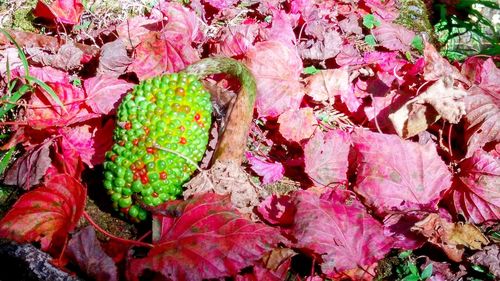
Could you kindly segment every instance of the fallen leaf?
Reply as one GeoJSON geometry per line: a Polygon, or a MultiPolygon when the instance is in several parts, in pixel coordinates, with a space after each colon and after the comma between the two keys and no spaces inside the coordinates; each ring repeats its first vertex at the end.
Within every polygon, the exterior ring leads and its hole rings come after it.
{"type": "Polygon", "coordinates": [[[324,186],[332,186],[338,184],[342,184],[347,182],[348,158],[350,147],[350,137],[348,133],[340,130],[333,130],[326,133],[326,134],[319,130],[317,130],[313,137],[305,144],[304,149],[305,172],[315,183],[324,186]]]}
{"type": "Polygon", "coordinates": [[[467,152],[465,157],[471,157],[474,152],[479,149],[484,147],[487,143],[500,141],[500,119],[500,100],[484,93],[482,89],[475,85],[468,89],[468,94],[464,99],[466,107],[465,123],[465,137],[467,141],[467,152]]]}
{"type": "Polygon", "coordinates": [[[483,244],[486,245],[489,243],[488,239],[482,234],[478,228],[470,224],[452,223],[442,218],[437,214],[429,214],[425,219],[415,224],[412,230],[425,236],[429,242],[441,248],[451,260],[458,262],[462,260],[462,256],[464,252],[464,247],[472,249],[481,249],[483,244]]]}
{"type": "Polygon", "coordinates": [[[263,31],[264,35],[264,39],[268,41],[275,41],[283,43],[291,48],[295,48],[297,41],[294,31],[294,28],[297,24],[297,18],[292,14],[287,14],[285,11],[277,9],[272,9],[272,23],[271,28],[263,31]]]}
{"type": "Polygon", "coordinates": [[[168,1],[161,1],[151,10],[151,17],[158,20],[167,19],[167,23],[163,25],[162,32],[163,37],[167,40],[171,40],[182,41],[183,44],[187,44],[193,42],[202,42],[204,36],[200,29],[199,24],[204,21],[197,16],[195,12],[182,5],[181,3],[168,1]]]}
{"type": "Polygon", "coordinates": [[[395,1],[393,0],[387,0],[383,1],[375,0],[365,0],[366,5],[371,8],[372,11],[380,17],[386,21],[392,21],[396,19],[399,15],[399,11],[395,1]]]}
{"type": "Polygon", "coordinates": [[[311,39],[307,41],[299,43],[301,57],[305,59],[316,60],[326,60],[334,57],[341,52],[342,45],[343,41],[340,35],[337,31],[333,30],[329,30],[324,33],[324,40],[315,40],[311,39]]]}
{"type": "MultiPolygon", "coordinates": [[[[208,193],[183,201],[170,201],[159,208],[175,215],[166,217],[170,221],[165,227],[161,227],[161,236],[155,247],[150,250],[146,258],[130,260],[127,275],[130,280],[138,280],[143,271],[147,269],[159,273],[165,278],[171,278],[177,280],[197,280],[230,276],[236,275],[243,268],[251,265],[283,239],[274,229],[263,224],[254,223],[240,215],[231,205],[229,197],[208,193]]],[[[162,216],[155,216],[156,221],[162,216]]]]}
{"type": "Polygon", "coordinates": [[[76,233],[70,240],[67,246],[66,253],[72,261],[76,263],[80,269],[90,277],[96,280],[101,280],[118,281],[118,269],[112,258],[107,255],[103,250],[99,241],[96,237],[95,232],[92,226],[87,226],[76,233]]]}
{"type": "Polygon", "coordinates": [[[245,54],[253,44],[253,43],[259,32],[259,28],[257,24],[243,24],[233,26],[223,27],[221,30],[220,40],[214,41],[212,47],[214,50],[214,52],[219,53],[227,57],[240,56],[245,54]]]}
{"type": "Polygon", "coordinates": [[[157,32],[150,32],[143,37],[141,42],[136,48],[133,62],[129,65],[128,70],[135,72],[140,80],[144,80],[164,73],[173,73],[183,69],[188,65],[200,59],[199,58],[198,52],[183,40],[176,38],[163,37],[161,33],[157,32]]]}
{"type": "Polygon", "coordinates": [[[290,196],[281,196],[271,195],[261,202],[257,209],[258,214],[263,218],[266,223],[273,225],[279,225],[284,226],[292,224],[294,216],[296,209],[292,202],[290,196]]]}
{"type": "Polygon", "coordinates": [[[372,33],[378,41],[380,45],[392,51],[399,51],[403,52],[410,51],[412,41],[415,36],[414,32],[400,25],[383,21],[382,21],[380,26],[377,27],[372,30],[372,33]]]}
{"type": "Polygon", "coordinates": [[[116,29],[118,35],[122,42],[128,49],[132,49],[136,47],[142,42],[143,38],[147,38],[149,33],[153,31],[157,32],[161,30],[164,25],[166,24],[164,20],[160,20],[153,18],[149,18],[142,16],[137,16],[128,19],[119,24],[116,29]]]}
{"type": "Polygon", "coordinates": [[[477,150],[471,157],[466,159],[459,164],[460,172],[455,179],[452,189],[449,192],[446,200],[455,214],[463,216],[469,221],[475,223],[481,223],[490,220],[500,220],[500,159],[496,158],[481,150],[477,150]]]}
{"type": "Polygon", "coordinates": [[[302,70],[302,63],[295,49],[292,49],[280,42],[270,41],[256,43],[254,48],[250,49],[247,53],[246,63],[255,77],[257,86],[256,108],[260,117],[277,117],[288,109],[298,108],[303,96],[303,92],[302,85],[299,81],[302,70]]]}
{"type": "Polygon", "coordinates": [[[400,137],[407,138],[412,137],[426,130],[432,124],[441,118],[453,124],[457,124],[466,113],[464,98],[467,94],[465,90],[459,87],[454,87],[445,83],[444,79],[439,79],[424,92],[407,102],[400,108],[388,116],[396,131],[400,137]]]}
{"type": "Polygon", "coordinates": [[[66,71],[72,70],[76,70],[82,67],[82,61],[84,54],[84,52],[71,43],[66,43],[59,48],[56,54],[46,53],[43,49],[35,47],[36,48],[27,48],[26,53],[32,58],[30,59],[44,66],[49,66],[66,71]]]}
{"type": "Polygon", "coordinates": [[[97,76],[84,80],[84,87],[86,96],[86,104],[97,114],[112,114],[116,109],[121,101],[122,97],[135,85],[126,81],[107,74],[102,74],[97,76]]]}
{"type": "Polygon", "coordinates": [[[431,211],[436,210],[437,204],[443,194],[451,185],[451,174],[446,165],[437,153],[436,148],[432,143],[422,145],[409,141],[403,140],[395,135],[380,134],[358,129],[351,135],[354,147],[358,153],[357,177],[354,191],[364,198],[366,204],[372,208],[378,215],[383,216],[394,211],[425,210],[431,211]]]}
{"type": "Polygon", "coordinates": [[[362,204],[357,200],[352,198],[352,194],[347,191],[331,189],[321,196],[307,191],[298,191],[292,197],[297,209],[291,233],[296,238],[295,248],[306,249],[321,256],[320,265],[323,273],[330,276],[352,269],[368,267],[384,256],[392,247],[393,240],[383,235],[382,225],[368,214],[362,204]]]}
{"type": "Polygon", "coordinates": [[[444,59],[431,43],[425,42],[424,55],[424,60],[425,62],[423,72],[424,80],[431,81],[437,80],[443,78],[446,80],[450,79],[454,80],[458,80],[463,82],[467,84],[471,83],[460,73],[458,69],[453,66],[445,59],[444,59]]]}
{"type": "Polygon", "coordinates": [[[83,15],[84,7],[80,0],[55,0],[49,5],[45,4],[42,0],[39,0],[33,12],[36,17],[41,17],[45,19],[52,20],[56,21],[63,24],[75,25],[79,23],[82,13],[83,15]]]}
{"type": "Polygon", "coordinates": [[[231,6],[238,1],[235,0],[206,0],[210,5],[220,10],[231,6]]]}
{"type": "Polygon", "coordinates": [[[100,74],[108,75],[113,77],[117,77],[121,75],[126,71],[127,67],[131,64],[133,60],[128,56],[125,44],[124,44],[123,40],[118,39],[111,42],[106,43],[101,47],[99,59],[99,64],[97,69],[97,73],[100,74]]]}
{"type": "Polygon", "coordinates": [[[318,124],[312,108],[302,108],[298,109],[290,109],[281,114],[278,119],[279,127],[279,131],[282,136],[289,141],[294,142],[299,142],[310,137],[314,132],[318,124]]]}
{"type": "Polygon", "coordinates": [[[52,161],[49,156],[50,148],[53,142],[50,138],[43,143],[27,151],[13,163],[11,167],[6,172],[3,184],[19,186],[25,190],[29,190],[35,185],[39,183],[46,173],[52,161]]]}
{"type": "Polygon", "coordinates": [[[64,242],[69,232],[73,230],[81,216],[84,208],[86,197],[86,188],[77,180],[70,176],[61,174],[53,177],[42,186],[21,196],[5,216],[0,222],[0,237],[10,239],[20,243],[33,242],[40,241],[42,250],[46,251],[56,245],[64,242]]]}
{"type": "Polygon", "coordinates": [[[79,151],[75,150],[67,149],[62,149],[62,138],[58,138],[53,147],[53,160],[50,167],[48,168],[43,181],[48,181],[52,177],[61,174],[66,174],[72,176],[76,179],[81,179],[81,176],[84,169],[84,166],[81,160],[79,151]]]}
{"type": "Polygon", "coordinates": [[[251,152],[246,152],[245,155],[250,165],[252,170],[258,175],[262,177],[262,184],[267,185],[265,184],[270,184],[278,181],[283,178],[284,172],[284,168],[282,164],[278,162],[272,162],[264,161],[266,160],[261,158],[263,157],[255,156],[251,152]]]}
{"type": "Polygon", "coordinates": [[[482,250],[475,253],[470,257],[468,258],[469,262],[486,267],[489,271],[491,273],[498,279],[500,279],[500,252],[498,244],[493,244],[485,247],[482,250]]]}

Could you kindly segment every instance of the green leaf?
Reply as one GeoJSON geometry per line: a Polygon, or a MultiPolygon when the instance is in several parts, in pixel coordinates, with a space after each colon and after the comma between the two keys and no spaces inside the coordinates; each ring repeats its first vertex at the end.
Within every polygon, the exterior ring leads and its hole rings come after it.
{"type": "Polygon", "coordinates": [[[411,273],[415,275],[419,275],[419,272],[417,267],[413,262],[409,261],[408,261],[407,265],[411,273]]]}
{"type": "Polygon", "coordinates": [[[411,274],[407,276],[402,279],[402,281],[418,281],[420,280],[420,276],[417,274],[416,276],[415,274],[411,274]]]}
{"type": "Polygon", "coordinates": [[[16,92],[12,93],[12,95],[8,96],[4,96],[1,100],[4,105],[0,108],[0,118],[4,118],[2,117],[9,111],[16,106],[17,101],[26,93],[32,88],[28,85],[23,85],[16,92]]]}
{"type": "Polygon", "coordinates": [[[363,17],[363,25],[369,29],[371,29],[375,27],[376,26],[380,26],[381,23],[377,20],[373,14],[368,14],[363,17]]]}
{"type": "Polygon", "coordinates": [[[365,37],[365,44],[366,42],[369,46],[373,47],[377,45],[375,38],[373,35],[368,35],[366,36],[365,37]]]}
{"type": "Polygon", "coordinates": [[[15,150],[15,147],[11,147],[10,149],[4,152],[2,152],[2,155],[0,161],[0,175],[4,175],[3,174],[9,163],[12,157],[15,150]]]}
{"type": "Polygon", "coordinates": [[[28,76],[24,77],[31,83],[33,83],[38,85],[48,93],[56,103],[58,105],[67,113],[67,111],[64,105],[52,88],[49,86],[44,82],[34,77],[28,75],[28,76]]]}
{"type": "Polygon", "coordinates": [[[412,254],[412,251],[410,250],[405,251],[401,252],[398,256],[400,259],[404,259],[408,257],[412,254]]]}
{"type": "Polygon", "coordinates": [[[18,51],[18,53],[23,65],[25,74],[27,77],[29,74],[29,68],[27,59],[22,49],[15,40],[5,29],[1,28],[0,27],[0,32],[1,32],[14,44],[18,51]]]}
{"type": "Polygon", "coordinates": [[[421,36],[418,35],[414,37],[411,43],[411,46],[421,52],[422,52],[424,48],[424,44],[421,36]]]}
{"type": "Polygon", "coordinates": [[[303,73],[306,74],[312,75],[317,73],[320,71],[313,66],[308,66],[310,67],[307,67],[303,69],[303,73]]]}
{"type": "Polygon", "coordinates": [[[482,273],[486,272],[485,271],[480,265],[474,264],[470,266],[472,267],[472,269],[478,272],[482,273]]]}
{"type": "Polygon", "coordinates": [[[420,278],[421,276],[421,279],[425,280],[430,277],[431,277],[433,271],[433,267],[432,263],[427,266],[426,267],[422,272],[420,278]]]}

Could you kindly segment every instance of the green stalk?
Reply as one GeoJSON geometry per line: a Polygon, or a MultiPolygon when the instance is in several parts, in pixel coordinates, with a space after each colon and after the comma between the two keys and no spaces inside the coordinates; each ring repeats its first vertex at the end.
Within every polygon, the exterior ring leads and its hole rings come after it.
{"type": "Polygon", "coordinates": [[[234,162],[241,164],[246,147],[247,136],[252,122],[256,93],[256,86],[254,77],[246,66],[242,63],[233,59],[220,57],[216,58],[209,58],[203,59],[187,67],[184,71],[190,74],[196,75],[201,79],[213,74],[230,74],[239,80],[241,87],[233,107],[230,111],[226,127],[219,141],[215,152],[213,161],[217,160],[222,161],[234,162]]]}

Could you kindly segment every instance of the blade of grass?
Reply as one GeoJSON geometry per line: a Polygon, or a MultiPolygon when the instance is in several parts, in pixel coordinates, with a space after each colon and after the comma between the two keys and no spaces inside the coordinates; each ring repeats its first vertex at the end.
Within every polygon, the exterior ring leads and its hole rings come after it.
{"type": "Polygon", "coordinates": [[[16,102],[27,92],[29,91],[31,87],[27,85],[23,85],[15,92],[10,96],[9,97],[5,96],[4,96],[1,101],[5,104],[0,108],[0,118],[4,118],[2,117],[9,111],[16,106],[16,102]]]}
{"type": "Polygon", "coordinates": [[[4,175],[3,174],[9,163],[12,157],[15,150],[15,147],[11,147],[10,149],[3,153],[2,157],[1,155],[0,166],[0,175],[4,175]]]}
{"type": "Polygon", "coordinates": [[[37,84],[38,85],[48,93],[56,103],[57,105],[61,106],[61,107],[66,114],[67,112],[67,111],[64,105],[58,96],[50,86],[49,86],[44,82],[40,80],[39,79],[28,75],[24,78],[31,83],[37,84]]]}
{"type": "Polygon", "coordinates": [[[0,27],[0,32],[1,32],[14,44],[18,51],[18,53],[23,65],[25,74],[27,76],[29,76],[29,68],[27,59],[22,49],[15,40],[5,29],[1,28],[0,27]]]}

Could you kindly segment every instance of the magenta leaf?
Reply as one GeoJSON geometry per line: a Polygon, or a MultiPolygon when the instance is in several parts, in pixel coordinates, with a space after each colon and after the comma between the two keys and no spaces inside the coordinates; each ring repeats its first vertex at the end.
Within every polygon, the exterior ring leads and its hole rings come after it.
{"type": "MultiPolygon", "coordinates": [[[[177,280],[196,280],[234,276],[244,267],[250,266],[283,239],[274,229],[263,224],[255,223],[239,214],[232,206],[229,198],[210,193],[206,193],[185,201],[171,201],[159,207],[176,216],[169,221],[166,226],[162,227],[161,236],[155,247],[151,249],[145,258],[131,260],[127,274],[130,280],[139,280],[139,276],[147,269],[160,274],[165,278],[177,280]]],[[[162,215],[154,218],[161,221],[162,215]]]]}
{"type": "Polygon", "coordinates": [[[293,219],[296,209],[292,202],[290,196],[279,196],[273,195],[268,197],[256,208],[259,214],[267,223],[275,225],[283,225],[281,226],[289,225],[293,223],[293,219]]]}
{"type": "Polygon", "coordinates": [[[296,239],[294,247],[311,250],[316,254],[321,255],[322,260],[321,265],[322,270],[328,277],[348,270],[360,268],[366,268],[381,258],[390,250],[393,243],[392,238],[383,236],[383,229],[381,224],[370,216],[360,202],[352,197],[351,192],[340,190],[330,190],[320,196],[308,191],[299,191],[292,197],[297,209],[291,233],[296,239]]]}
{"type": "Polygon", "coordinates": [[[87,226],[76,233],[68,243],[66,252],[72,261],[76,263],[82,271],[95,280],[101,280],[118,281],[118,272],[117,267],[112,258],[105,253],[99,241],[96,237],[94,229],[90,226],[87,226]]]}
{"type": "Polygon", "coordinates": [[[282,164],[278,162],[270,162],[266,161],[259,156],[255,156],[249,152],[246,152],[245,155],[248,160],[252,170],[258,175],[262,177],[262,184],[270,184],[278,181],[283,178],[284,168],[282,164]]]}
{"type": "Polygon", "coordinates": [[[110,114],[115,110],[121,99],[126,93],[126,92],[132,88],[133,84],[109,75],[100,75],[87,79],[84,82],[85,93],[87,97],[86,102],[95,113],[100,114],[110,114]]]}
{"type": "Polygon", "coordinates": [[[64,24],[75,25],[79,23],[82,13],[83,15],[84,7],[80,0],[58,0],[52,1],[51,5],[46,5],[43,0],[39,0],[36,7],[33,12],[35,16],[44,18],[49,20],[53,20],[64,24]]]}
{"type": "Polygon", "coordinates": [[[443,192],[451,186],[451,174],[446,165],[439,156],[433,143],[423,145],[402,139],[398,136],[375,133],[363,130],[356,130],[352,137],[354,146],[358,153],[357,180],[353,190],[363,197],[366,203],[373,208],[378,215],[383,216],[394,211],[408,211],[416,209],[431,211],[435,210],[443,192]]]}
{"type": "Polygon", "coordinates": [[[350,138],[348,133],[340,130],[335,130],[327,132],[326,134],[319,130],[318,130],[310,140],[304,145],[305,171],[310,178],[317,184],[327,186],[345,183],[347,180],[348,158],[350,147],[350,138]]]}
{"type": "Polygon", "coordinates": [[[256,78],[257,88],[256,108],[261,117],[276,117],[288,109],[293,108],[298,108],[303,96],[302,84],[299,81],[302,70],[302,63],[295,49],[291,48],[280,42],[272,41],[266,41],[255,44],[255,48],[251,49],[247,54],[247,59],[246,63],[256,78]]]}
{"type": "Polygon", "coordinates": [[[478,224],[488,220],[500,220],[500,192],[499,188],[500,178],[500,160],[481,150],[477,150],[472,156],[460,163],[460,173],[454,183],[447,200],[453,208],[455,213],[461,215],[471,222],[478,224]]]}

